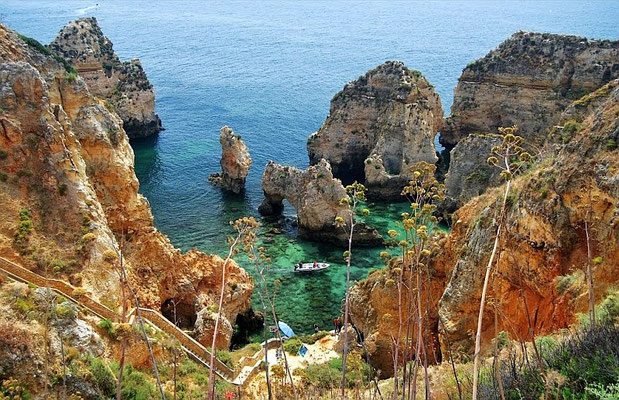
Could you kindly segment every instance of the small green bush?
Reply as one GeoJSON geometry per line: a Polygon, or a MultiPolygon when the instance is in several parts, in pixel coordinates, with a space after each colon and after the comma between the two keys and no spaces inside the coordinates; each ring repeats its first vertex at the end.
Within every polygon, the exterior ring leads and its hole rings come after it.
{"type": "Polygon", "coordinates": [[[8,156],[8,152],[4,150],[0,149],[0,160],[5,160],[8,156]]]}
{"type": "Polygon", "coordinates": [[[104,363],[104,361],[99,358],[92,358],[90,361],[89,369],[92,375],[92,379],[102,394],[108,397],[113,397],[115,394],[116,383],[115,382],[115,378],[107,367],[104,363]]]}
{"type": "Polygon", "coordinates": [[[32,228],[31,214],[29,209],[24,208],[19,211],[19,223],[14,233],[14,242],[20,254],[24,255],[28,253],[29,238],[32,228]]]}
{"type": "Polygon", "coordinates": [[[232,354],[231,352],[224,350],[219,350],[217,351],[216,352],[216,356],[222,363],[226,364],[229,368],[234,369],[235,367],[232,354]]]}
{"type": "Polygon", "coordinates": [[[103,320],[99,322],[99,327],[104,330],[112,337],[116,337],[116,331],[113,322],[108,319],[103,320]]]}
{"type": "Polygon", "coordinates": [[[292,337],[294,338],[287,339],[283,344],[283,346],[284,350],[290,354],[296,355],[302,343],[302,341],[297,337],[292,337]]]}
{"type": "Polygon", "coordinates": [[[123,399],[134,400],[147,400],[156,398],[157,394],[154,387],[146,378],[145,374],[136,370],[131,365],[127,365],[126,373],[123,377],[121,392],[121,396],[123,399]]]}
{"type": "Polygon", "coordinates": [[[5,182],[8,180],[8,176],[5,172],[1,171],[0,172],[0,181],[5,182]]]}
{"type": "Polygon", "coordinates": [[[56,305],[55,308],[55,313],[58,318],[63,319],[74,320],[77,314],[74,307],[71,304],[67,303],[61,303],[63,304],[56,305]]]}

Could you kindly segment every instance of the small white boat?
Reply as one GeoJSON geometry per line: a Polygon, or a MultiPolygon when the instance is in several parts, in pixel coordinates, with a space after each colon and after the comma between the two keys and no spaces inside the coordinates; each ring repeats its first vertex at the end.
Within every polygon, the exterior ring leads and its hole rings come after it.
{"type": "Polygon", "coordinates": [[[297,272],[311,272],[318,271],[326,269],[330,267],[330,264],[326,263],[316,263],[316,265],[313,264],[315,263],[304,263],[300,266],[297,264],[294,265],[294,271],[297,272]]]}

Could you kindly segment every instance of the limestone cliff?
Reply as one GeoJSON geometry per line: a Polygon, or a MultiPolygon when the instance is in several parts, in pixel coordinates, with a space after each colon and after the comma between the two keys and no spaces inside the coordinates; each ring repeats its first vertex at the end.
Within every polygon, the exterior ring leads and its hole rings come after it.
{"type": "Polygon", "coordinates": [[[358,180],[365,183],[369,195],[375,198],[399,198],[402,187],[407,184],[412,173],[408,167],[419,161],[435,163],[437,158],[433,140],[441,126],[443,113],[440,100],[432,85],[417,71],[410,70],[400,62],[390,61],[379,66],[347,85],[331,99],[330,113],[320,129],[309,137],[307,147],[311,164],[316,164],[323,158],[330,162],[335,176],[346,181],[358,180]]]}
{"type": "Polygon", "coordinates": [[[123,128],[129,137],[144,137],[158,132],[161,128],[161,122],[155,111],[155,96],[153,87],[148,80],[139,60],[135,59],[123,63],[114,52],[112,42],[103,34],[95,17],[79,19],[68,24],[61,30],[56,38],[49,47],[72,63],[74,67],[87,84],[90,92],[95,95],[106,100],[114,109],[123,122],[123,128]]]}
{"type": "Polygon", "coordinates": [[[484,193],[488,187],[498,186],[501,182],[498,169],[489,166],[487,160],[491,153],[491,149],[501,143],[501,136],[496,134],[472,134],[461,140],[450,152],[450,165],[445,180],[447,199],[442,206],[443,212],[451,213],[471,199],[484,193]]]}
{"type": "MultiPolygon", "coordinates": [[[[599,302],[610,287],[616,287],[619,270],[619,225],[617,204],[619,199],[619,154],[616,149],[619,138],[619,89],[614,81],[602,88],[574,102],[560,119],[546,145],[538,163],[513,181],[508,203],[506,222],[489,291],[489,303],[497,305],[499,312],[498,330],[507,332],[514,339],[531,340],[525,302],[536,335],[543,335],[574,323],[576,313],[587,310],[587,290],[582,271],[587,262],[587,242],[584,223],[588,222],[594,272],[595,296],[599,302]],[[574,114],[573,108],[580,108],[582,112],[574,114]]],[[[438,243],[438,251],[433,254],[431,285],[424,290],[429,301],[427,323],[430,338],[438,334],[443,351],[449,342],[453,350],[471,353],[485,268],[491,251],[504,187],[499,186],[473,198],[453,215],[453,231],[438,243]]],[[[372,359],[384,371],[388,371],[392,345],[384,337],[395,333],[397,318],[384,318],[385,313],[397,317],[397,294],[392,275],[393,264],[385,269],[375,272],[352,289],[351,307],[352,321],[363,330],[372,359]]],[[[488,344],[494,335],[494,307],[488,306],[484,316],[482,346],[488,344]]]]}
{"type": "Polygon", "coordinates": [[[223,188],[237,194],[242,193],[245,189],[245,183],[247,175],[252,164],[252,160],[247,147],[239,135],[236,135],[229,127],[223,126],[220,132],[220,142],[222,149],[221,163],[222,172],[209,175],[209,181],[215,185],[223,188]]]}
{"type": "MultiPolygon", "coordinates": [[[[0,24],[0,216],[0,255],[44,274],[66,280],[89,291],[101,301],[115,308],[118,304],[118,279],[110,263],[119,249],[124,254],[131,281],[143,306],[165,311],[172,300],[177,301],[179,318],[184,328],[192,328],[199,311],[217,304],[217,294],[221,279],[222,258],[214,255],[207,255],[194,250],[184,254],[172,246],[168,239],[153,226],[153,218],[147,200],[138,193],[139,184],[134,172],[134,157],[121,121],[117,114],[110,110],[107,103],[92,95],[84,80],[66,72],[62,65],[41,46],[33,42],[25,43],[13,32],[0,24]]],[[[233,324],[237,314],[249,308],[253,284],[250,276],[232,262],[226,291],[224,311],[225,318],[233,324]]],[[[207,343],[211,332],[205,331],[202,339],[207,343]]],[[[223,338],[230,337],[231,332],[224,332],[223,338]]]]}
{"type": "Polygon", "coordinates": [[[447,118],[439,140],[447,147],[453,146],[461,139],[472,133],[496,132],[498,127],[518,125],[520,134],[531,144],[539,146],[544,142],[547,128],[558,121],[562,112],[571,102],[596,89],[619,76],[619,41],[591,40],[582,37],[530,32],[517,32],[484,57],[470,64],[464,69],[454,92],[454,100],[451,111],[451,116],[447,118]]]}
{"type": "MultiPolygon", "coordinates": [[[[339,245],[348,245],[348,228],[340,228],[335,226],[335,217],[341,217],[347,222],[350,217],[350,211],[348,206],[339,202],[344,198],[348,198],[346,190],[339,179],[334,178],[329,162],[320,159],[320,162],[303,171],[293,167],[283,166],[272,161],[268,163],[263,174],[262,185],[265,197],[260,207],[260,212],[265,215],[279,214],[283,209],[282,201],[286,199],[296,209],[299,227],[299,236],[319,241],[332,242],[339,245]]],[[[382,243],[382,237],[373,229],[360,222],[355,228],[353,240],[356,245],[376,245],[382,243]]]]}

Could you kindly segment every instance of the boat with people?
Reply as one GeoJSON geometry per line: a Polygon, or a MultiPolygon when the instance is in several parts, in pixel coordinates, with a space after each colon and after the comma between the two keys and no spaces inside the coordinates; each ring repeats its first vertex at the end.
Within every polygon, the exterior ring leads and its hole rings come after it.
{"type": "Polygon", "coordinates": [[[330,264],[326,263],[319,263],[315,261],[311,263],[304,263],[300,262],[294,265],[294,271],[297,272],[313,272],[322,270],[326,269],[330,267],[330,264]]]}

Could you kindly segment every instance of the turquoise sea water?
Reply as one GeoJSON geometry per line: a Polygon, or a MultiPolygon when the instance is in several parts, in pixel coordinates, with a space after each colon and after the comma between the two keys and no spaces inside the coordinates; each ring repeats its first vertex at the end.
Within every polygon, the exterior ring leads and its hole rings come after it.
{"type": "MultiPolygon", "coordinates": [[[[46,44],[52,40],[64,24],[76,18],[95,15],[122,60],[139,57],[157,93],[157,111],[166,129],[157,137],[133,142],[140,190],[150,201],[158,229],[167,234],[175,245],[185,250],[195,247],[206,252],[225,254],[229,220],[246,215],[256,215],[262,196],[260,179],[267,160],[304,168],[309,163],[305,146],[307,137],[321,125],[328,113],[330,98],[348,82],[386,60],[397,59],[422,72],[436,88],[448,113],[458,76],[466,64],[482,56],[518,29],[575,34],[593,38],[618,39],[619,2],[615,1],[286,1],[100,1],[41,1],[3,0],[0,4],[0,22],[46,44]],[[227,196],[206,182],[209,174],[219,170],[219,128],[224,125],[229,125],[245,139],[254,160],[244,196],[227,196]]],[[[265,238],[273,259],[272,275],[281,281],[277,304],[281,317],[300,333],[309,331],[314,322],[326,329],[339,308],[344,291],[344,266],[340,248],[298,240],[290,221],[281,224],[268,222],[266,227],[279,226],[283,233],[265,238]],[[333,263],[333,268],[315,275],[300,277],[289,270],[295,261],[316,259],[333,263]]],[[[372,267],[380,266],[379,249],[362,249],[354,252],[352,279],[362,279],[372,267]]],[[[372,205],[374,223],[385,234],[392,216],[399,215],[405,205],[372,205]]],[[[287,207],[286,214],[292,216],[294,211],[287,207]]]]}

